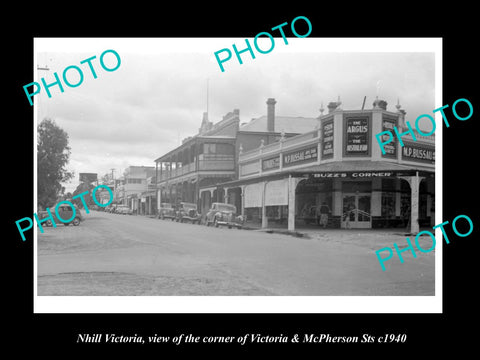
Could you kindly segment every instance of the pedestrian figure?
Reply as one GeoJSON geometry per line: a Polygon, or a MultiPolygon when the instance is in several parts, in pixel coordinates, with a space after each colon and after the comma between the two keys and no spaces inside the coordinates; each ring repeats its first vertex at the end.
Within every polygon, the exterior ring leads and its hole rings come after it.
{"type": "Polygon", "coordinates": [[[410,227],[410,223],[411,217],[410,219],[411,211],[410,205],[407,204],[405,208],[404,217],[404,223],[406,223],[406,225],[407,231],[410,227]]]}
{"type": "Polygon", "coordinates": [[[320,211],[319,209],[320,214],[320,218],[319,225],[322,225],[324,229],[325,228],[326,228],[328,224],[328,220],[330,211],[330,209],[326,202],[324,201],[320,207],[320,211]]]}
{"type": "Polygon", "coordinates": [[[351,204],[348,204],[346,213],[345,226],[348,229],[350,229],[350,220],[354,221],[355,219],[355,212],[356,208],[354,204],[353,203],[349,203],[351,204]]]}

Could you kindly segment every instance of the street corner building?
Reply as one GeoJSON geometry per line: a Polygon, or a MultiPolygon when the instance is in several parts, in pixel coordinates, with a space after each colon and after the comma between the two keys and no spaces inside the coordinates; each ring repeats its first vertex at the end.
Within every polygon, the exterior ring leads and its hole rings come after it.
{"type": "Polygon", "coordinates": [[[420,226],[434,226],[435,190],[435,136],[423,136],[415,131],[415,139],[408,133],[403,138],[404,147],[396,139],[385,146],[383,155],[374,135],[395,128],[402,132],[407,130],[405,119],[406,112],[397,103],[395,112],[387,110],[387,102],[376,98],[371,109],[343,110],[339,99],[328,104],[326,114],[322,106],[319,116],[309,118],[275,115],[276,100],[270,97],[267,101],[267,114],[241,124],[239,109],[225,115],[221,121],[213,124],[205,112],[198,134],[183,140],[181,145],[155,160],[157,199],[158,210],[162,203],[177,204],[182,201],[196,203],[200,213],[205,214],[213,202],[223,202],[235,205],[238,214],[244,215],[247,223],[263,228],[271,226],[282,227],[292,231],[300,227],[321,226],[328,228],[363,229],[385,227],[408,227],[411,233],[418,233],[420,226]]]}

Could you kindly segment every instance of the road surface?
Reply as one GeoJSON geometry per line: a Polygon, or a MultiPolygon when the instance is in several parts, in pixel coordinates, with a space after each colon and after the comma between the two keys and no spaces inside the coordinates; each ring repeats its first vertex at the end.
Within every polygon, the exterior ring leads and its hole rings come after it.
{"type": "Polygon", "coordinates": [[[400,231],[396,234],[373,230],[319,230],[308,237],[296,237],[289,235],[250,230],[207,227],[203,225],[186,224],[140,216],[131,216],[92,211],[84,215],[85,221],[76,227],[60,225],[56,228],[46,228],[43,234],[38,231],[37,294],[42,295],[219,295],[358,295],[434,295],[434,252],[417,254],[416,259],[408,252],[403,253],[405,261],[402,265],[396,255],[386,263],[387,271],[382,271],[374,251],[397,242],[406,245],[405,237],[400,231]]]}

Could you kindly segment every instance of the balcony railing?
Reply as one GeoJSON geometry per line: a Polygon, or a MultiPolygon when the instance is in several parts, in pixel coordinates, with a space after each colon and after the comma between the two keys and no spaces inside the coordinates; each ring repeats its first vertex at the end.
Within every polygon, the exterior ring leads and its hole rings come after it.
{"type": "Polygon", "coordinates": [[[198,170],[196,164],[197,163],[190,163],[176,169],[170,170],[164,170],[160,173],[159,169],[158,176],[158,182],[165,181],[165,180],[175,178],[180,176],[198,171],[235,171],[235,165],[233,157],[231,159],[219,160],[198,160],[198,170]]]}
{"type": "Polygon", "coordinates": [[[314,130],[309,132],[289,138],[287,138],[281,142],[277,142],[253,149],[246,151],[239,155],[239,161],[240,163],[248,161],[265,155],[278,153],[283,149],[287,148],[292,147],[297,144],[302,144],[309,143],[309,140],[316,139],[318,140],[318,130],[314,130]]]}
{"type": "Polygon", "coordinates": [[[232,158],[233,159],[217,160],[200,160],[199,163],[199,170],[235,170],[234,163],[234,159],[232,158]]]}

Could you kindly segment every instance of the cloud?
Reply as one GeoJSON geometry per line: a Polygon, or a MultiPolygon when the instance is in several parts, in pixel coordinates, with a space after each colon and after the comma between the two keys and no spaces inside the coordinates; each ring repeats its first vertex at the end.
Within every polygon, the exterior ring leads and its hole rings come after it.
{"type": "MultiPolygon", "coordinates": [[[[293,41],[282,51],[277,52],[277,47],[269,54],[258,54],[254,60],[243,54],[244,64],[240,66],[233,56],[222,74],[213,56],[213,51],[229,45],[231,40],[219,39],[219,46],[201,40],[141,39],[136,41],[115,39],[122,61],[120,68],[112,72],[103,71],[98,64],[97,79],[93,79],[85,64],[84,82],[76,88],[65,87],[64,94],[52,86],[52,98],[48,98],[44,91],[37,97],[39,120],[45,117],[53,118],[69,135],[72,152],[70,166],[77,172],[92,172],[105,173],[112,167],[118,169],[133,165],[152,165],[154,159],[175,148],[183,138],[196,134],[201,123],[203,112],[207,110],[207,78],[209,83],[209,119],[216,123],[228,112],[239,108],[242,123],[266,114],[266,98],[273,97],[277,99],[276,115],[317,117],[322,101],[324,108],[340,94],[344,109],[359,109],[366,95],[366,108],[371,108],[376,95],[389,102],[388,109],[393,111],[398,98],[407,113],[407,120],[414,122],[417,116],[434,110],[434,57],[432,53],[392,52],[367,52],[351,51],[347,48],[334,52],[323,52],[316,40],[300,39],[310,46],[298,49],[293,41]],[[382,87],[377,91],[378,81],[382,87]]],[[[61,50],[75,47],[77,39],[61,39],[51,43],[43,53],[39,47],[38,63],[49,66],[50,71],[38,74],[52,80],[54,70],[60,75],[65,67],[74,64],[79,65],[80,61],[95,54],[99,56],[102,48],[112,48],[108,38],[101,41],[101,45],[92,43],[92,51],[88,51],[89,41],[79,42],[81,52],[61,50]]]]}

